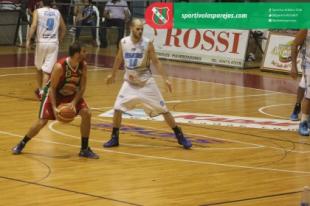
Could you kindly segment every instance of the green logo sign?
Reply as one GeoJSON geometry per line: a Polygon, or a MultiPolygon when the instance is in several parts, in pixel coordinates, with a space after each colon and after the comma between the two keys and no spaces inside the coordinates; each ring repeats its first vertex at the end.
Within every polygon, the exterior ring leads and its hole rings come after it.
{"type": "Polygon", "coordinates": [[[209,28],[228,29],[303,29],[310,28],[310,3],[303,3],[300,2],[296,3],[174,3],[174,28],[201,29],[209,28]]]}

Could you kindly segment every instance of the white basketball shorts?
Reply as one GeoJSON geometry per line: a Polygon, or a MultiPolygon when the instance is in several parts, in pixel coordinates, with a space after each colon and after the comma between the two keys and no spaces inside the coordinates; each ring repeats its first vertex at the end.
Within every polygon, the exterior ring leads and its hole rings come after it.
{"type": "Polygon", "coordinates": [[[299,87],[304,88],[306,87],[305,81],[305,77],[304,74],[303,74],[301,79],[299,83],[299,87]]]}
{"type": "Polygon", "coordinates": [[[131,110],[135,108],[140,108],[144,109],[145,113],[152,117],[168,112],[168,110],[166,106],[163,98],[156,84],[155,80],[151,77],[143,86],[134,85],[129,83],[125,80],[120,90],[114,105],[114,110],[119,110],[125,112],[131,110]]]}
{"type": "MultiPolygon", "coordinates": [[[[303,81],[302,86],[305,86],[302,88],[305,88],[305,93],[304,98],[310,99],[310,68],[308,69],[304,69],[303,72],[303,79],[302,77],[303,81]]],[[[299,85],[300,87],[300,84],[299,85]]]]}
{"type": "Polygon", "coordinates": [[[54,43],[37,43],[36,47],[35,58],[35,65],[37,69],[49,74],[51,73],[55,63],[56,63],[58,54],[58,44],[54,43]]]}

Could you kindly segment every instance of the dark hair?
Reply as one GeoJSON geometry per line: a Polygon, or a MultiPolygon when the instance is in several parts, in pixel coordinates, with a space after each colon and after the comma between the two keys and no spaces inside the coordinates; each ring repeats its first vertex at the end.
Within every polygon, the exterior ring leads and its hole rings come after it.
{"type": "Polygon", "coordinates": [[[79,53],[81,52],[81,48],[84,46],[80,43],[78,42],[77,42],[73,43],[73,44],[69,46],[69,55],[70,57],[74,56],[75,53],[79,53]]]}
{"type": "Polygon", "coordinates": [[[53,0],[42,0],[44,6],[50,6],[51,7],[53,3],[53,0]]]}

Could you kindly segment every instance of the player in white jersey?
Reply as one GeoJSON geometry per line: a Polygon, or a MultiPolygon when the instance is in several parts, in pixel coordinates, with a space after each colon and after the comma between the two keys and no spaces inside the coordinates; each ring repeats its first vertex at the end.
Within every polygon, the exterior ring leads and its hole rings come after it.
{"type": "Polygon", "coordinates": [[[131,35],[122,39],[119,45],[119,49],[113,66],[112,73],[107,79],[107,83],[110,84],[115,81],[116,73],[124,60],[125,69],[124,82],[117,97],[114,107],[113,128],[111,139],[102,146],[107,147],[119,146],[119,130],[121,125],[122,113],[130,110],[139,105],[142,107],[149,116],[163,115],[164,119],[174,132],[179,144],[188,149],[192,146],[191,141],[187,140],[184,136],[180,127],[177,126],[174,118],[168,110],[161,94],[152,75],[150,68],[150,61],[153,63],[165,82],[170,92],[173,90],[170,82],[167,77],[167,75],[156,55],[152,42],[142,36],[143,30],[143,22],[138,19],[133,19],[131,23],[131,35]]]}
{"type": "Polygon", "coordinates": [[[33,14],[33,18],[31,26],[30,31],[27,38],[26,47],[29,48],[30,46],[31,39],[36,32],[36,42],[35,61],[35,65],[37,69],[37,76],[38,88],[35,92],[38,98],[41,99],[41,95],[43,91],[43,88],[47,83],[53,67],[57,60],[58,51],[59,45],[59,38],[61,42],[65,36],[66,27],[60,12],[56,9],[51,8],[53,0],[43,0],[43,7],[35,10],[33,14]]]}
{"type": "Polygon", "coordinates": [[[301,111],[302,110],[301,120],[298,131],[300,135],[305,136],[309,136],[309,125],[308,121],[310,110],[310,83],[309,85],[310,79],[310,30],[299,30],[294,40],[291,50],[292,61],[291,76],[296,79],[297,77],[297,61],[298,47],[302,46],[303,44],[304,48],[302,51],[302,65],[304,79],[305,91],[304,97],[302,101],[301,111]]]}

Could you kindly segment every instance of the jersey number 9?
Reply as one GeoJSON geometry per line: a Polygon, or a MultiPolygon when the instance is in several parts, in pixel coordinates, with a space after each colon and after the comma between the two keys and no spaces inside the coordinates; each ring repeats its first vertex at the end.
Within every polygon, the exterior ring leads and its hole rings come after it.
{"type": "Polygon", "coordinates": [[[54,28],[54,19],[52,18],[48,18],[47,20],[46,27],[47,25],[47,30],[50,31],[52,31],[54,28]]]}

